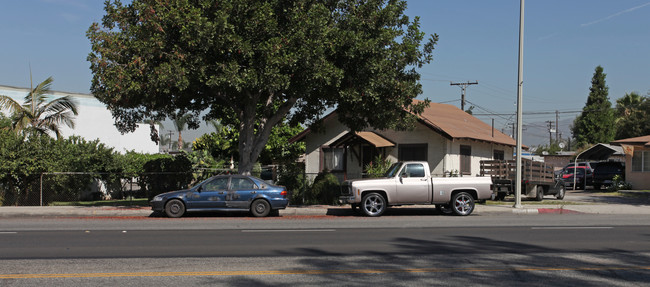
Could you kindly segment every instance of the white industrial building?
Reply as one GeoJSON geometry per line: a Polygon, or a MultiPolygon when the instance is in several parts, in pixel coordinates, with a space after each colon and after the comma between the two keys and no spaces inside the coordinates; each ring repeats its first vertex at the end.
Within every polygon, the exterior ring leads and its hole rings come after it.
{"type": "MultiPolygon", "coordinates": [[[[76,101],[78,109],[78,114],[75,121],[75,128],[71,129],[65,125],[61,126],[61,133],[64,138],[74,135],[80,136],[89,141],[97,139],[109,147],[113,147],[115,151],[122,153],[126,151],[133,151],[143,153],[159,153],[159,146],[150,139],[150,129],[148,124],[139,124],[137,129],[131,133],[121,134],[114,125],[114,120],[111,113],[106,106],[90,94],[73,93],[52,91],[49,95],[53,99],[65,96],[70,96],[76,101]]],[[[29,88],[19,88],[0,85],[0,95],[9,96],[19,103],[23,103],[25,97],[29,92],[29,88]]],[[[8,111],[3,111],[3,113],[8,117],[8,111]]]]}

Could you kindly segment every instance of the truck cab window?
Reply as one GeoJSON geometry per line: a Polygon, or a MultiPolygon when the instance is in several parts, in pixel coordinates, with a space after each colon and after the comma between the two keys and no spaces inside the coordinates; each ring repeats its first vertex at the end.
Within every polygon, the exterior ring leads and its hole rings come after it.
{"type": "Polygon", "coordinates": [[[407,164],[407,165],[404,172],[407,176],[405,177],[425,177],[424,165],[420,164],[407,164]]]}

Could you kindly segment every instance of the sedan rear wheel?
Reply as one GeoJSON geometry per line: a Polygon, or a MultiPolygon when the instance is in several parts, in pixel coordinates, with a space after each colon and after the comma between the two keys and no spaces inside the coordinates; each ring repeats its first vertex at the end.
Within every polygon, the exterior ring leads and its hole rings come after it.
{"type": "Polygon", "coordinates": [[[265,200],[263,199],[258,199],[254,201],[253,202],[251,206],[251,213],[256,217],[264,217],[268,216],[271,210],[270,204],[265,200]]]}
{"type": "Polygon", "coordinates": [[[178,218],[182,216],[185,212],[185,207],[184,203],[180,200],[178,199],[173,199],[169,201],[168,201],[165,206],[165,213],[168,217],[173,218],[178,218]]]}

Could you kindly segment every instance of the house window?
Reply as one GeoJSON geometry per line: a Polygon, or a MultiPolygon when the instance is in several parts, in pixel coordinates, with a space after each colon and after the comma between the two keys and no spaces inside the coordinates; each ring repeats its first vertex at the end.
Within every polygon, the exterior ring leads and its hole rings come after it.
{"type": "Polygon", "coordinates": [[[496,160],[503,160],[505,159],[504,155],[504,151],[502,150],[494,150],[493,159],[496,160]]]}
{"type": "Polygon", "coordinates": [[[471,175],[471,146],[464,145],[460,145],[460,170],[461,174],[466,175],[471,175]]]}
{"type": "Polygon", "coordinates": [[[427,144],[400,144],[398,148],[398,161],[427,161],[427,144]]]}
{"type": "Polygon", "coordinates": [[[642,172],[646,172],[650,171],[650,151],[637,151],[635,150],[633,154],[632,161],[632,171],[642,172]]]}
{"type": "Polygon", "coordinates": [[[323,163],[322,168],[331,171],[344,171],[344,148],[323,148],[323,163]]]}

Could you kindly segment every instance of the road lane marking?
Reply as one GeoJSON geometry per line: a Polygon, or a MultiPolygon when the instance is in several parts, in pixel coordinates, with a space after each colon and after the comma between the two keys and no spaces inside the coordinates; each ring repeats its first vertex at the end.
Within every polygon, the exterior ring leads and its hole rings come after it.
{"type": "Polygon", "coordinates": [[[0,232],[0,234],[17,234],[17,232],[0,232]]]}
{"type": "Polygon", "coordinates": [[[582,226],[579,226],[575,227],[531,227],[531,229],[544,230],[567,230],[586,229],[613,229],[613,227],[598,227],[582,226]]]}
{"type": "Polygon", "coordinates": [[[243,230],[240,232],[247,233],[256,233],[275,232],[333,232],[337,231],[334,229],[272,229],[266,230],[262,229],[260,230],[243,230]]]}
{"type": "Polygon", "coordinates": [[[0,274],[0,279],[32,279],[55,278],[95,278],[118,277],[153,277],[190,276],[252,276],[275,275],[317,275],[340,274],[370,274],[393,273],[445,273],[468,272],[520,272],[543,271],[607,271],[630,270],[650,270],[650,266],[599,266],[597,267],[542,267],[520,268],[426,268],[404,269],[359,269],[325,270],[281,270],[259,271],[215,271],[193,272],[135,272],[113,273],[72,273],[50,274],[0,274]]]}

